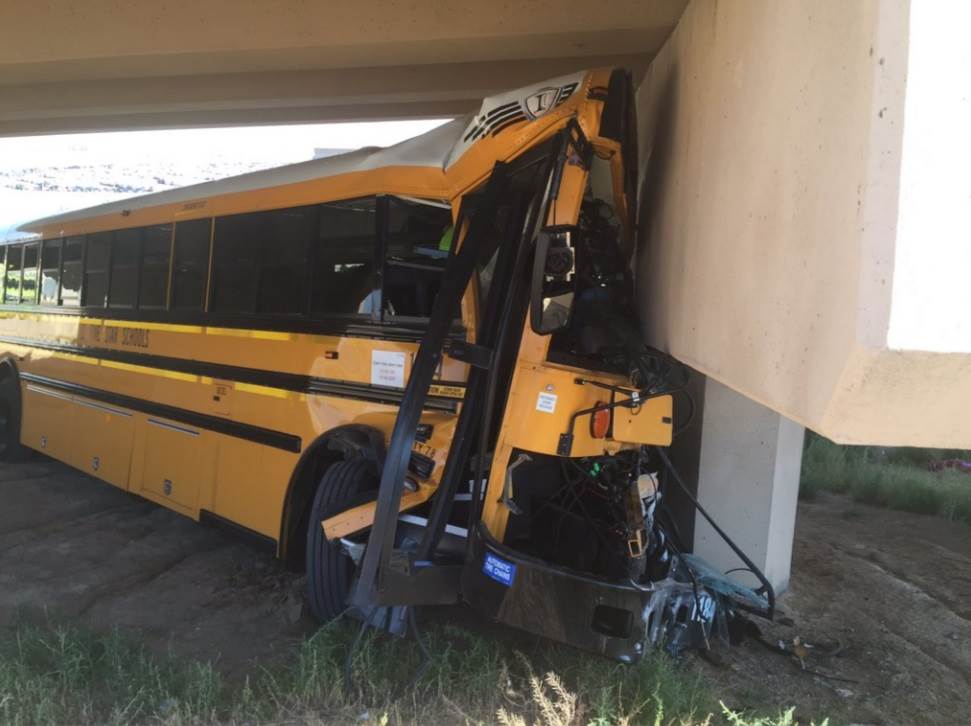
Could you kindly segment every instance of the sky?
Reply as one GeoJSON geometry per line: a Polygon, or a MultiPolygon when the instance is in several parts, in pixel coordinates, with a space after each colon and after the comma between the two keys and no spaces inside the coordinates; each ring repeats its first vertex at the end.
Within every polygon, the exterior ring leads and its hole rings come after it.
{"type": "Polygon", "coordinates": [[[0,138],[0,241],[11,234],[16,225],[40,217],[86,207],[131,196],[313,158],[315,148],[352,150],[367,146],[387,146],[421,134],[444,123],[444,119],[376,122],[119,132],[0,138]]]}

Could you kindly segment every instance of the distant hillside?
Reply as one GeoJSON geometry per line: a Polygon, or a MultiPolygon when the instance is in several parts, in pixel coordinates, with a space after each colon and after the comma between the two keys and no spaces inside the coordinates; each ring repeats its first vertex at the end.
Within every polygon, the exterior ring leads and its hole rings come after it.
{"type": "MultiPolygon", "coordinates": [[[[228,177],[273,167],[273,163],[224,159],[197,164],[162,162],[157,159],[119,163],[0,167],[0,241],[18,236],[14,231],[18,225],[38,218],[131,197],[228,177]]],[[[326,156],[342,153],[343,149],[314,149],[313,156],[326,156]]]]}

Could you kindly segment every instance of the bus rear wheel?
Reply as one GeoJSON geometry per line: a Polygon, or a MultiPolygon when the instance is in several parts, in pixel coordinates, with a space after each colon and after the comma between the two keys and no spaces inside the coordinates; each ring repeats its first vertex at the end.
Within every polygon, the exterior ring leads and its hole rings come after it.
{"type": "Polygon", "coordinates": [[[23,460],[29,451],[20,443],[20,432],[21,410],[19,383],[17,377],[8,373],[0,382],[0,461],[10,462],[23,460]]]}
{"type": "Polygon", "coordinates": [[[372,463],[362,459],[354,459],[335,463],[328,468],[321,479],[313,502],[308,524],[306,561],[309,605],[315,617],[322,622],[328,621],[343,613],[346,608],[354,566],[353,562],[343,549],[340,542],[328,540],[325,536],[321,524],[323,520],[360,503],[364,494],[378,488],[378,479],[372,463]]]}

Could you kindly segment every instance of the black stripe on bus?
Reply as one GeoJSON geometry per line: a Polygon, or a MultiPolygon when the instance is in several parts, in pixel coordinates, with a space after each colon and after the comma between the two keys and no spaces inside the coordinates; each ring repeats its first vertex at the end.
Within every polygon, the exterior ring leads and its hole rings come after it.
{"type": "Polygon", "coordinates": [[[199,521],[249,542],[256,548],[272,556],[277,556],[277,540],[202,508],[199,513],[199,521]]]}
{"type": "Polygon", "coordinates": [[[299,453],[302,449],[302,441],[299,436],[168,405],[71,382],[21,371],[18,376],[26,381],[53,389],[62,391],[123,408],[182,423],[294,453],[299,453]]]}
{"type": "MultiPolygon", "coordinates": [[[[139,366],[239,382],[307,394],[316,394],[370,401],[391,405],[400,403],[403,393],[400,389],[390,388],[368,384],[321,378],[298,374],[249,368],[131,351],[89,347],[11,336],[0,336],[0,342],[139,366]]],[[[458,404],[452,399],[441,397],[430,397],[425,408],[455,413],[458,404]]],[[[464,382],[442,382],[443,385],[465,387],[464,382]]]]}

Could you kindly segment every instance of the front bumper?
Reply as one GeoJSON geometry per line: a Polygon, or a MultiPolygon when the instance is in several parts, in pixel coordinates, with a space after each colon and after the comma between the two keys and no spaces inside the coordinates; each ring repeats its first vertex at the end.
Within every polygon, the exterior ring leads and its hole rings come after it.
{"type": "Polygon", "coordinates": [[[707,649],[719,642],[736,642],[741,623],[740,609],[762,613],[767,603],[755,593],[732,582],[692,555],[677,555],[667,579],[641,586],[607,581],[552,565],[516,552],[495,541],[480,524],[471,534],[470,556],[462,572],[462,597],[473,609],[492,620],[624,662],[638,661],[648,646],[662,647],[674,655],[690,647],[707,649]]]}

